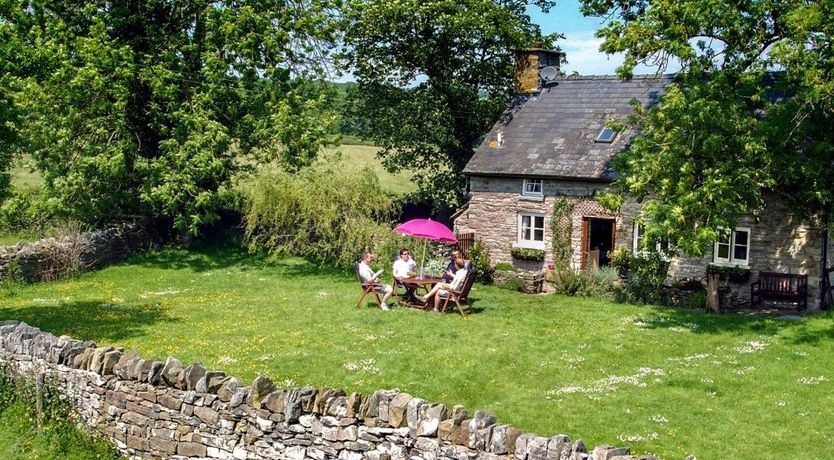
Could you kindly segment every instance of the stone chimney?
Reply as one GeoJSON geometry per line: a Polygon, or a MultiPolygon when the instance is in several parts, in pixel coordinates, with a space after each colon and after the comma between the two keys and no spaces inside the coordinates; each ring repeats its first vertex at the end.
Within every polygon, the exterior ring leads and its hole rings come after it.
{"type": "Polygon", "coordinates": [[[516,50],[515,83],[515,93],[520,94],[526,94],[540,92],[542,88],[542,81],[539,75],[539,71],[545,67],[555,67],[558,72],[560,65],[560,60],[563,55],[561,51],[543,49],[541,41],[537,41],[533,48],[522,49],[516,50]]]}

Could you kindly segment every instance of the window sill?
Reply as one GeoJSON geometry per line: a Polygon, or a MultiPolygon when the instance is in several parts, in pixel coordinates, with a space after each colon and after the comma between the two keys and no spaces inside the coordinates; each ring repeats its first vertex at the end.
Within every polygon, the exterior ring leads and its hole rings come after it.
{"type": "Polygon", "coordinates": [[[528,195],[522,194],[520,198],[522,201],[537,202],[543,202],[544,200],[544,196],[542,195],[528,195]]]}
{"type": "Polygon", "coordinates": [[[727,261],[720,261],[714,260],[710,263],[717,266],[732,268],[732,267],[745,268],[749,268],[749,261],[740,262],[734,261],[729,262],[727,261]]]}

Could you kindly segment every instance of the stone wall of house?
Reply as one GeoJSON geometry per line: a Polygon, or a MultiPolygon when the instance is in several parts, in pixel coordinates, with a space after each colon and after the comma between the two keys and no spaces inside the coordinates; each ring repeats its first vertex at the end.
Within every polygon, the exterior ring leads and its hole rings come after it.
{"type": "MultiPolygon", "coordinates": [[[[800,221],[792,216],[790,205],[787,200],[778,196],[772,196],[767,199],[768,206],[757,216],[745,216],[738,220],[737,226],[750,228],[749,268],[751,273],[750,280],[744,283],[730,283],[729,307],[749,307],[750,295],[750,284],[756,280],[760,271],[767,271],[808,275],[808,310],[819,309],[823,238],[819,222],[812,220],[800,221]]],[[[714,260],[713,248],[709,248],[704,258],[679,258],[674,260],[670,269],[670,275],[674,278],[704,279],[706,275],[706,266],[714,260]]],[[[829,262],[834,256],[832,250],[834,244],[829,240],[829,262]]]]}
{"type": "Polygon", "coordinates": [[[489,247],[493,263],[509,263],[521,271],[542,270],[548,261],[553,261],[552,244],[552,235],[550,229],[552,211],[556,199],[564,196],[574,205],[571,240],[574,250],[571,263],[578,270],[581,266],[581,256],[582,222],[583,217],[603,217],[617,220],[617,234],[615,240],[619,241],[623,236],[622,231],[626,226],[620,225],[621,217],[612,214],[602,208],[592,196],[608,187],[603,183],[556,181],[543,180],[543,197],[522,196],[522,179],[473,177],[470,181],[471,198],[466,209],[456,218],[454,225],[457,232],[474,232],[477,238],[489,247]],[[545,214],[545,261],[541,262],[520,261],[513,258],[510,250],[518,237],[518,212],[532,212],[545,214]]]}
{"type": "Polygon", "coordinates": [[[84,425],[114,443],[123,454],[134,458],[217,459],[261,459],[426,460],[631,460],[629,449],[600,445],[588,452],[582,440],[573,442],[565,435],[545,437],[524,433],[511,426],[497,423],[494,416],[480,410],[470,416],[460,405],[450,409],[401,392],[383,389],[368,395],[327,388],[278,389],[266,378],[258,377],[250,386],[221,372],[209,371],[197,363],[186,367],[172,357],[166,362],[142,359],[136,352],[126,353],[122,350],[55,336],[19,322],[0,321],[0,370],[33,383],[39,373],[65,396],[84,425]]]}
{"type": "MultiPolygon", "coordinates": [[[[575,205],[572,217],[572,268],[581,268],[582,219],[587,216],[616,219],[615,248],[633,249],[634,217],[639,211],[639,205],[633,201],[626,202],[616,215],[610,214],[596,202],[593,195],[606,189],[603,183],[543,180],[543,197],[535,198],[522,196],[522,179],[471,177],[470,182],[471,198],[467,207],[455,220],[455,229],[459,232],[472,232],[490,248],[493,263],[505,262],[523,270],[541,270],[545,264],[516,261],[511,257],[510,246],[517,241],[519,212],[537,212],[545,214],[545,262],[553,260],[550,225],[550,219],[555,198],[566,196],[575,205]]],[[[798,222],[791,214],[789,203],[776,195],[767,199],[768,207],[759,215],[742,217],[737,226],[750,228],[749,266],[751,273],[750,282],[728,284],[731,291],[727,299],[730,307],[748,307],[750,298],[750,283],[756,280],[759,271],[807,274],[809,290],[808,307],[810,311],[819,307],[822,242],[819,222],[798,222]]],[[[705,281],[707,267],[713,260],[713,247],[702,257],[673,257],[670,266],[671,281],[692,280],[705,281]]],[[[829,262],[834,258],[834,241],[829,241],[829,262]]]]}
{"type": "Polygon", "coordinates": [[[48,238],[30,243],[22,243],[12,246],[0,247],[0,278],[11,277],[19,281],[26,282],[48,281],[60,278],[70,273],[94,269],[123,260],[131,254],[149,248],[155,240],[147,226],[138,224],[124,224],[109,228],[86,233],[58,238],[48,238]]]}

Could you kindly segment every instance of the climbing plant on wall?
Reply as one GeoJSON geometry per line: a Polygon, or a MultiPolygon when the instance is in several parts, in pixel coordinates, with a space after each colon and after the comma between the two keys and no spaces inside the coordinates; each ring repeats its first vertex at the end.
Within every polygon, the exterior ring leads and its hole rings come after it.
{"type": "Polygon", "coordinates": [[[572,221],[571,217],[575,204],[570,201],[565,197],[557,197],[554,203],[551,224],[552,243],[554,262],[556,269],[562,270],[569,267],[572,254],[571,238],[572,232],[572,221]]]}

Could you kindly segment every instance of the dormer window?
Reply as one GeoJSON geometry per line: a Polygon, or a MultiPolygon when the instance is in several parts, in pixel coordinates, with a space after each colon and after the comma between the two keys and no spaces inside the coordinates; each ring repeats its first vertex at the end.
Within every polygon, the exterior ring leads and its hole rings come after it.
{"type": "Polygon", "coordinates": [[[594,142],[601,143],[611,143],[616,136],[617,132],[612,128],[605,126],[600,132],[596,138],[594,142]]]}
{"type": "Polygon", "coordinates": [[[524,179],[523,184],[522,195],[527,196],[543,196],[543,181],[540,179],[524,179]]]}

